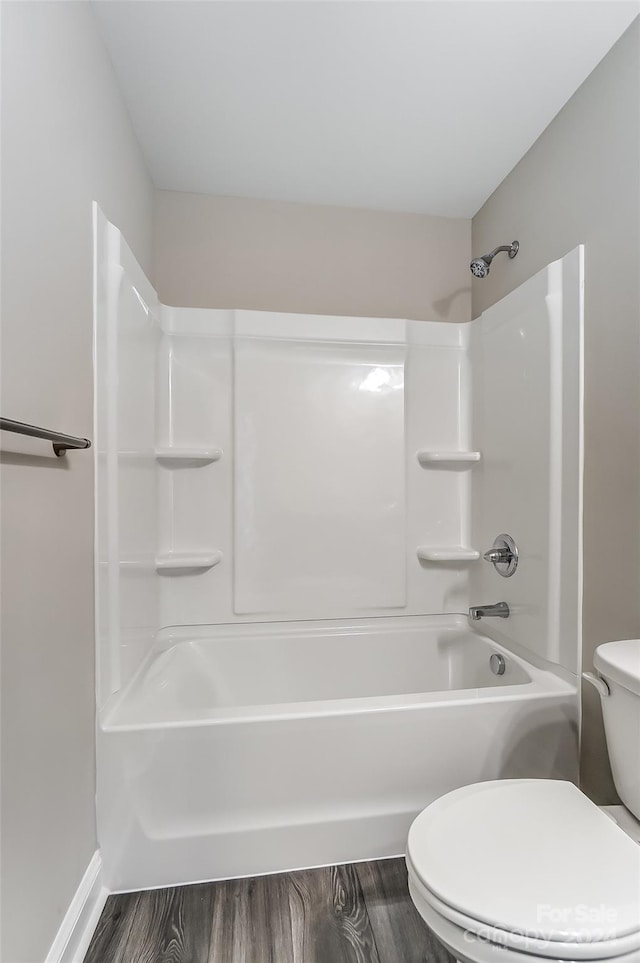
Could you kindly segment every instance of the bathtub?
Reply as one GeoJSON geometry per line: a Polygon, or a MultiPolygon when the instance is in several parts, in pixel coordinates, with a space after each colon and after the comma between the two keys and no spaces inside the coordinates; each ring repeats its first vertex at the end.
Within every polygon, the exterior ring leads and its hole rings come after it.
{"type": "Polygon", "coordinates": [[[575,779],[577,760],[577,699],[575,686],[550,670],[534,666],[470,629],[466,618],[451,616],[306,623],[241,624],[165,629],[127,687],[114,696],[101,715],[98,736],[98,824],[106,881],[113,891],[162,886],[403,854],[408,827],[417,813],[437,797],[464,784],[488,779],[531,776],[575,779]],[[505,674],[495,675],[489,663],[493,652],[504,656],[505,674]]]}

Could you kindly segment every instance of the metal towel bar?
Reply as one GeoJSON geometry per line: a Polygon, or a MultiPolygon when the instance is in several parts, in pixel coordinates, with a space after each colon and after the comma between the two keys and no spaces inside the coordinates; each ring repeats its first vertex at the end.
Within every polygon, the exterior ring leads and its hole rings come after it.
{"type": "Polygon", "coordinates": [[[54,453],[59,457],[65,455],[68,449],[86,449],[91,447],[91,440],[84,438],[65,434],[5,418],[0,418],[0,430],[8,431],[23,435],[39,438],[52,442],[54,453]]]}

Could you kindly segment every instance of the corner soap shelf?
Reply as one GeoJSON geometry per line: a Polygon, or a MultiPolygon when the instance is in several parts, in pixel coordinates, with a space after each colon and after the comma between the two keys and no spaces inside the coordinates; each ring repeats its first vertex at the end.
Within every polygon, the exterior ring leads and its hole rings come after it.
{"type": "Polygon", "coordinates": [[[208,465],[220,459],[223,453],[221,449],[215,448],[195,448],[159,447],[155,449],[155,460],[164,467],[172,468],[187,467],[196,467],[208,465]]]}
{"type": "Polygon", "coordinates": [[[441,465],[451,464],[458,465],[466,463],[471,464],[481,461],[481,453],[478,451],[439,451],[419,450],[417,453],[417,459],[422,466],[441,465]]]}
{"type": "Polygon", "coordinates": [[[195,552],[191,553],[167,552],[157,556],[155,562],[155,570],[160,574],[168,575],[186,573],[190,571],[194,573],[209,570],[219,563],[222,559],[222,552],[215,550],[209,552],[195,552]]]}
{"type": "Polygon", "coordinates": [[[449,546],[445,547],[427,546],[419,546],[417,549],[417,556],[420,560],[439,563],[455,562],[462,561],[474,561],[480,559],[480,553],[472,548],[461,546],[449,546]]]}

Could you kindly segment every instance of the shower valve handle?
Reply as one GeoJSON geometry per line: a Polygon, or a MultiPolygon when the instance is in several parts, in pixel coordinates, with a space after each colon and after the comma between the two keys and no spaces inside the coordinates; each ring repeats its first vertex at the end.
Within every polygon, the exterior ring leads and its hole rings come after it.
{"type": "Polygon", "coordinates": [[[489,561],[495,564],[499,562],[508,563],[511,561],[512,555],[511,551],[506,546],[501,548],[493,548],[485,552],[483,556],[484,560],[489,561]]]}
{"type": "Polygon", "coordinates": [[[488,551],[484,553],[483,558],[493,564],[497,573],[503,577],[510,577],[516,570],[518,563],[518,549],[512,537],[505,533],[496,537],[492,546],[488,551]]]}

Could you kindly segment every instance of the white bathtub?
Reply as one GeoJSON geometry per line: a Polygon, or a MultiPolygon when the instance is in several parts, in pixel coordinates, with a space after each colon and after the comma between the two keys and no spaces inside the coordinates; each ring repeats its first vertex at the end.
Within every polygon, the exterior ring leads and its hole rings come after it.
{"type": "Polygon", "coordinates": [[[99,833],[108,885],[117,890],[144,888],[401,854],[411,820],[426,804],[455,787],[480,780],[521,776],[576,777],[576,688],[553,673],[534,667],[469,629],[467,620],[454,616],[323,623],[239,625],[166,630],[125,691],[113,699],[101,718],[99,737],[99,833]],[[488,662],[494,651],[505,656],[506,672],[494,676],[488,662]]]}

